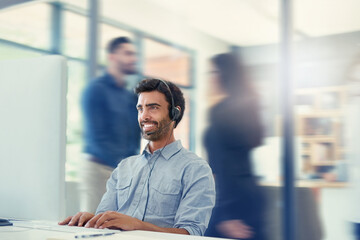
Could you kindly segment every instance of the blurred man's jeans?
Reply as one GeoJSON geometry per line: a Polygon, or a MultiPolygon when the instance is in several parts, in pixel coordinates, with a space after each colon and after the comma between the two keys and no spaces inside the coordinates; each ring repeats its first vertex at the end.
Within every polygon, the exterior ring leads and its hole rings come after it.
{"type": "Polygon", "coordinates": [[[88,212],[95,213],[103,195],[106,191],[106,183],[114,169],[110,167],[92,161],[93,156],[87,154],[84,159],[81,161],[80,166],[79,172],[80,178],[79,187],[80,207],[80,211],[84,211],[88,212]]]}

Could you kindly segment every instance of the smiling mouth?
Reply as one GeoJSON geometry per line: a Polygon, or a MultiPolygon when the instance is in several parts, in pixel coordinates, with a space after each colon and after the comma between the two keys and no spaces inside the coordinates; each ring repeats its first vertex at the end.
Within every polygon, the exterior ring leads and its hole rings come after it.
{"type": "Polygon", "coordinates": [[[142,126],[143,131],[145,132],[152,131],[156,129],[157,125],[156,123],[143,123],[142,126]]]}

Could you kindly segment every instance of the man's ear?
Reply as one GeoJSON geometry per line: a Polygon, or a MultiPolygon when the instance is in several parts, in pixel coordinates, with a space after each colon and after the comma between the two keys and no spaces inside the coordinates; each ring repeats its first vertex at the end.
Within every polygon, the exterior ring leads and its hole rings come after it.
{"type": "Polygon", "coordinates": [[[179,118],[181,114],[181,110],[180,106],[175,106],[177,107],[174,107],[172,111],[173,111],[172,114],[172,120],[175,121],[179,118]]]}

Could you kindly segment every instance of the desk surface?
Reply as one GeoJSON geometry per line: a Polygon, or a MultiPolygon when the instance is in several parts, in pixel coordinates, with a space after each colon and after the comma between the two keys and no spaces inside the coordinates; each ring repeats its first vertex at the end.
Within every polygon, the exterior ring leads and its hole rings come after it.
{"type": "MultiPolygon", "coordinates": [[[[343,188],[348,187],[349,184],[346,182],[329,182],[325,181],[309,180],[295,180],[295,185],[298,187],[318,188],[343,188]]],[[[274,182],[260,182],[259,185],[264,186],[275,186],[279,187],[283,186],[283,183],[278,181],[274,182]]]]}
{"type": "MultiPolygon", "coordinates": [[[[77,235],[81,235],[82,233],[63,232],[57,231],[23,227],[14,225],[15,226],[8,226],[0,227],[0,239],[3,240],[67,240],[80,239],[82,238],[74,238],[77,235]]],[[[144,231],[124,231],[109,236],[105,236],[89,238],[83,238],[82,239],[97,240],[218,240],[221,238],[215,238],[196,236],[175,234],[144,231]]]]}

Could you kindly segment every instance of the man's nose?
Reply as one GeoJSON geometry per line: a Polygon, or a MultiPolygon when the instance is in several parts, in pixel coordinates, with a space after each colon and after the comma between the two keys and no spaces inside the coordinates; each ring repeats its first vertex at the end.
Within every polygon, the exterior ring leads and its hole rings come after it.
{"type": "Polygon", "coordinates": [[[140,115],[140,120],[142,121],[146,121],[150,119],[150,116],[149,111],[145,110],[144,109],[140,115]]]}

